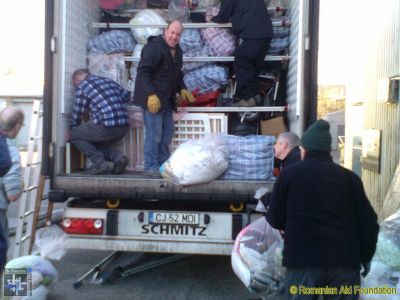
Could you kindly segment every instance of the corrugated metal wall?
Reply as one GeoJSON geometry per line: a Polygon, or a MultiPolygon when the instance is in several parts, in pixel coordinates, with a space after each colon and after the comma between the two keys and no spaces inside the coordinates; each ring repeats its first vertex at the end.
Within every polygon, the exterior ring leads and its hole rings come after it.
{"type": "MultiPolygon", "coordinates": [[[[66,129],[69,125],[69,115],[74,97],[74,89],[72,85],[71,75],[77,69],[87,67],[87,54],[86,47],[88,39],[92,36],[98,33],[98,30],[91,27],[91,23],[99,21],[100,12],[99,7],[100,0],[59,0],[55,2],[55,34],[57,39],[58,47],[54,59],[54,89],[55,89],[53,101],[54,106],[53,111],[53,120],[58,120],[53,125],[53,135],[52,139],[58,147],[57,148],[56,157],[63,157],[64,153],[65,137],[66,129]],[[59,121],[60,117],[62,121],[59,121]]],[[[56,172],[60,172],[64,168],[62,159],[56,159],[56,172]]]]}
{"type": "Polygon", "coordinates": [[[297,77],[298,67],[298,51],[299,29],[299,0],[292,0],[289,5],[288,14],[291,23],[290,30],[290,57],[288,73],[287,80],[287,102],[289,106],[289,110],[288,114],[290,122],[290,130],[299,134],[301,133],[298,127],[299,127],[297,118],[296,113],[296,107],[298,83],[297,77]]]}
{"type": "MultiPolygon", "coordinates": [[[[378,213],[381,208],[399,160],[400,152],[400,104],[391,104],[383,103],[378,100],[378,88],[379,82],[392,76],[400,75],[400,0],[386,0],[385,5],[379,6],[369,23],[369,28],[363,28],[370,31],[370,38],[363,43],[361,51],[367,51],[367,57],[366,61],[367,67],[366,94],[363,105],[364,111],[364,129],[376,129],[381,130],[381,169],[380,174],[368,170],[362,169],[362,177],[367,194],[378,213]]],[[[373,7],[377,4],[375,1],[365,1],[362,5],[373,7]]],[[[367,14],[366,18],[372,16],[367,14]]]]}

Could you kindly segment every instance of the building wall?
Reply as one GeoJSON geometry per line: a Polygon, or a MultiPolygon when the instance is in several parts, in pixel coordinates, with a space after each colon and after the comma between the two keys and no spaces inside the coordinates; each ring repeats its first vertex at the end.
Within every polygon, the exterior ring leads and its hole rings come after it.
{"type": "MultiPolygon", "coordinates": [[[[355,121],[356,117],[362,120],[361,132],[357,126],[346,128],[346,142],[352,140],[354,136],[360,135],[366,129],[376,129],[381,131],[380,173],[361,168],[361,174],[367,194],[378,214],[381,208],[398,163],[400,155],[400,104],[390,104],[381,100],[380,83],[390,77],[400,75],[400,0],[387,0],[384,5],[374,12],[370,10],[364,13],[360,11],[358,15],[365,19],[361,22],[364,26],[358,29],[368,32],[368,38],[359,41],[355,35],[355,42],[360,43],[359,50],[364,57],[364,61],[360,68],[363,84],[353,84],[361,78],[354,78],[354,82],[348,85],[349,94],[347,98],[349,102],[346,108],[346,125],[355,121]],[[357,116],[354,113],[363,114],[357,116]]],[[[356,163],[351,161],[351,154],[355,152],[350,142],[346,147],[346,166],[353,165],[356,163]]],[[[377,3],[369,0],[362,3],[367,7],[374,7],[377,3]]]]}

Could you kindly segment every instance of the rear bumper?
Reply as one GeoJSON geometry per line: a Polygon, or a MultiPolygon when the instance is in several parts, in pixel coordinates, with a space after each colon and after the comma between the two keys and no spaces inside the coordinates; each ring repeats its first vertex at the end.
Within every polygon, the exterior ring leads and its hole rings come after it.
{"type": "Polygon", "coordinates": [[[66,200],[69,197],[104,198],[115,198],[144,199],[180,200],[235,202],[244,202],[253,201],[254,192],[261,187],[268,187],[271,191],[274,181],[237,181],[215,180],[209,183],[190,186],[176,186],[169,182],[162,179],[152,179],[129,175],[109,176],[97,176],[69,175],[67,176],[55,176],[54,189],[60,191],[66,200]]]}
{"type": "Polygon", "coordinates": [[[83,249],[91,249],[115,251],[123,251],[169,253],[196,254],[227,255],[231,254],[234,241],[237,236],[244,226],[262,215],[254,214],[248,215],[244,213],[237,214],[212,212],[191,212],[199,215],[198,224],[177,224],[157,223],[151,220],[149,210],[114,210],[113,217],[110,221],[110,210],[104,209],[74,208],[67,208],[64,213],[64,218],[85,218],[102,219],[104,226],[102,235],[77,234],[69,234],[68,248],[83,249]],[[204,218],[207,214],[208,219],[204,218]]]}

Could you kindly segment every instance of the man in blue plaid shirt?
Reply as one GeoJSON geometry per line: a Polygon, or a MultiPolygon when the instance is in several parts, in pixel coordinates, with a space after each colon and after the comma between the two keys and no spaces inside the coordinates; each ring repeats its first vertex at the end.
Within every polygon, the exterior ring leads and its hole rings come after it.
{"type": "Polygon", "coordinates": [[[75,88],[75,99],[72,110],[71,125],[71,141],[81,152],[85,154],[92,164],[86,173],[93,175],[106,174],[111,172],[117,174],[123,173],[128,163],[128,158],[122,154],[119,150],[112,148],[111,145],[123,138],[129,128],[128,114],[124,104],[130,100],[130,92],[124,89],[113,80],[91,74],[86,69],[79,69],[74,72],[72,77],[75,88]],[[89,111],[89,121],[81,124],[84,113],[89,111]]]}

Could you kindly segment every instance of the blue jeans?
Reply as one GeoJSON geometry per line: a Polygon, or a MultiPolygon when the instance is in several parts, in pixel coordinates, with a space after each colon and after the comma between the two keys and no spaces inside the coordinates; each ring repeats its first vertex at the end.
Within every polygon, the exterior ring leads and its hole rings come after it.
{"type": "Polygon", "coordinates": [[[172,108],[165,108],[155,114],[151,113],[146,108],[144,111],[144,123],[145,127],[144,144],[144,171],[158,171],[160,166],[169,158],[170,154],[169,148],[174,134],[174,125],[172,108]]]}

